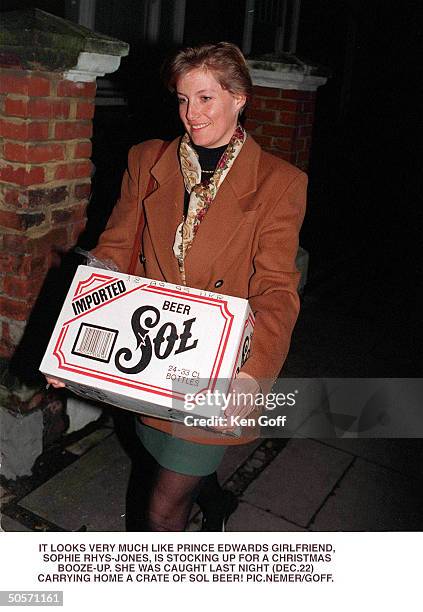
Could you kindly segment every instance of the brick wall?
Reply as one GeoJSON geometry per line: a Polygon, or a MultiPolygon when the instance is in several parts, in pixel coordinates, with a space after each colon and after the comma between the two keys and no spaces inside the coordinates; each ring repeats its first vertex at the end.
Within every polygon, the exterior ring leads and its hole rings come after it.
{"type": "Polygon", "coordinates": [[[54,262],[55,254],[66,251],[74,245],[85,224],[85,212],[90,192],[92,119],[94,112],[95,82],[77,83],[65,80],[57,73],[1,69],[0,74],[0,248],[0,357],[9,358],[19,342],[27,319],[49,268],[54,262]]]}
{"type": "Polygon", "coordinates": [[[315,102],[315,91],[291,90],[258,86],[254,86],[252,99],[247,110],[246,128],[263,148],[301,168],[306,171],[309,162],[315,102]]]}

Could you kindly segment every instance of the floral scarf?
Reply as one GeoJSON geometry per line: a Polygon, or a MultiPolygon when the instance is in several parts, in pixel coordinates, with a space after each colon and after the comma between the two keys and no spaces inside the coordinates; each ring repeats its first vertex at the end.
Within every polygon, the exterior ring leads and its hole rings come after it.
{"type": "Polygon", "coordinates": [[[184,261],[186,254],[191,247],[199,225],[205,216],[217,193],[220,186],[231,168],[243,145],[247,135],[242,126],[238,125],[232,137],[218,163],[212,178],[201,183],[201,169],[197,153],[191,144],[188,134],[184,135],[181,141],[179,152],[181,168],[184,180],[185,188],[190,195],[188,210],[186,217],[177,227],[173,249],[174,253],[178,260],[182,282],[186,285],[184,261]]]}

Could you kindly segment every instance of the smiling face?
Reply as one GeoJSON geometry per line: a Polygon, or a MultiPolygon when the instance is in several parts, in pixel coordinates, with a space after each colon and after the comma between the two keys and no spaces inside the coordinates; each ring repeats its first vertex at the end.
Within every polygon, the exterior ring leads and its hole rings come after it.
{"type": "Polygon", "coordinates": [[[211,71],[199,68],[181,75],[176,82],[176,89],[179,105],[179,115],[192,142],[196,145],[211,148],[215,148],[227,144],[231,138],[236,128],[239,113],[246,101],[246,96],[239,94],[234,94],[222,88],[211,71]]]}

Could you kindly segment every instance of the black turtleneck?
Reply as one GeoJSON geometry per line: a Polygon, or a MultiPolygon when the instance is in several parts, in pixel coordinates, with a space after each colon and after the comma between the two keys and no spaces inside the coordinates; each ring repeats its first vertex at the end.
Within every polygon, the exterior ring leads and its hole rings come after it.
{"type": "MultiPolygon", "coordinates": [[[[193,147],[197,153],[199,157],[199,161],[202,171],[207,170],[212,170],[214,171],[217,165],[227,146],[227,144],[220,147],[214,148],[209,148],[193,145],[193,147]]],[[[202,176],[202,181],[208,176],[202,176]]]]}
{"type": "MultiPolygon", "coordinates": [[[[228,144],[215,148],[209,148],[198,146],[193,144],[193,147],[197,153],[199,158],[199,161],[202,171],[201,181],[203,182],[211,178],[212,174],[209,172],[205,173],[204,171],[214,171],[228,144]]],[[[189,204],[189,195],[187,191],[185,191],[184,202],[184,217],[186,217],[189,204]]]]}

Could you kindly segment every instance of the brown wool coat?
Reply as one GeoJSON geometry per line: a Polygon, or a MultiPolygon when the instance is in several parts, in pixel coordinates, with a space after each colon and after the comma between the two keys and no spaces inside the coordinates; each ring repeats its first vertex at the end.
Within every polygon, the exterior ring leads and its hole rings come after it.
{"type": "MultiPolygon", "coordinates": [[[[265,381],[276,379],[288,352],[291,335],[300,308],[297,290],[299,274],[295,267],[299,233],[305,210],[307,177],[301,170],[263,150],[249,135],[246,141],[200,226],[185,260],[187,286],[248,299],[256,318],[250,357],[241,370],[259,380],[265,390],[268,386],[265,381]],[[218,289],[214,288],[217,281],[224,281],[218,289]]],[[[151,140],[135,146],[129,151],[128,167],[123,178],[120,198],[94,252],[97,257],[114,261],[122,271],[128,270],[134,243],[134,233],[143,214],[145,223],[140,254],[135,274],[152,279],[180,284],[178,264],[172,250],[176,229],[183,216],[184,186],[178,160],[179,139],[175,139],[168,147],[159,160],[155,163],[162,141],[151,140]],[[145,194],[151,173],[156,181],[155,190],[145,199],[145,194]]],[[[204,432],[200,438],[188,427],[149,417],[141,417],[144,423],[182,438],[204,443],[222,444],[244,443],[250,440],[252,435],[238,439],[204,432]]]]}

